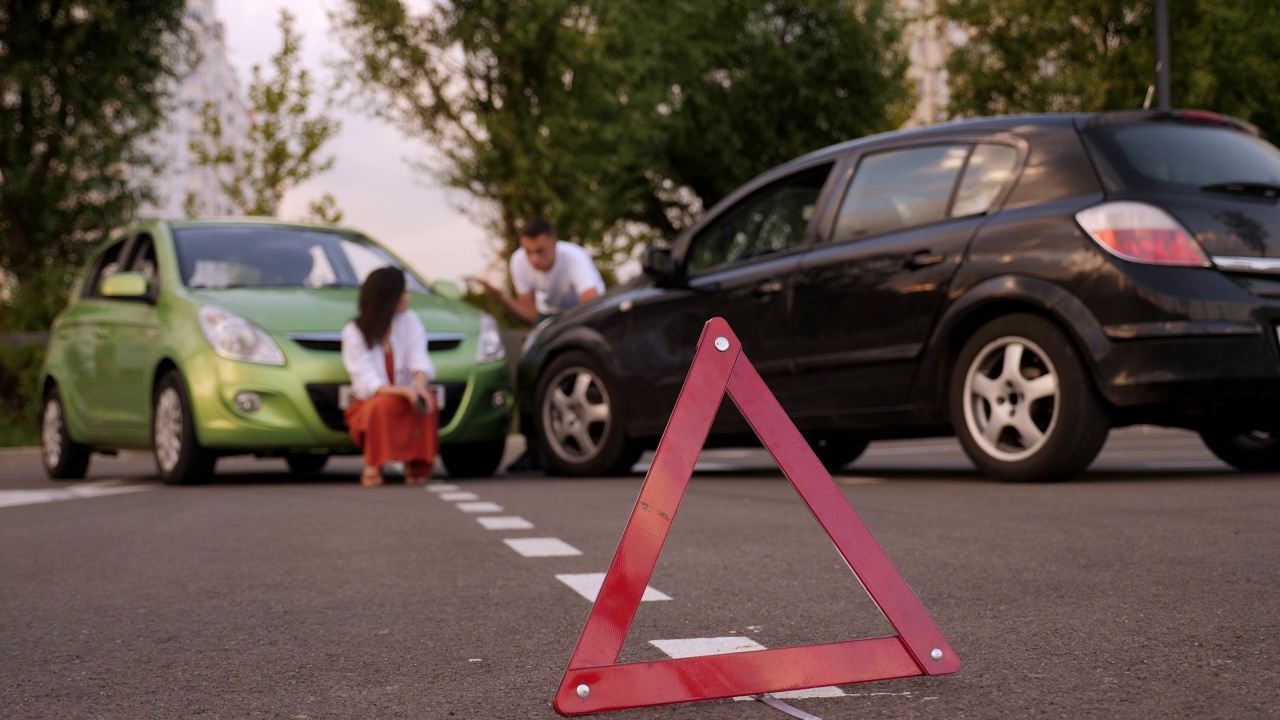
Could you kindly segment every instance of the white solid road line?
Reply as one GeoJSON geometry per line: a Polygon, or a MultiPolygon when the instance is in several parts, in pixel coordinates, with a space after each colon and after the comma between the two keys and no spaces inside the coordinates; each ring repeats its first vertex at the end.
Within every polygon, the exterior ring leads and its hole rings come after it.
{"type": "Polygon", "coordinates": [[[456,507],[464,512],[473,513],[492,513],[503,512],[503,507],[493,502],[480,501],[478,502],[460,502],[456,504],[456,507]]]}
{"type": "MultiPolygon", "coordinates": [[[[606,573],[583,573],[579,574],[558,574],[554,576],[589,601],[594,602],[597,598],[603,583],[606,573]]],[[[640,601],[668,601],[673,598],[647,585],[640,601]]]]}
{"type": "Polygon", "coordinates": [[[531,529],[535,526],[531,522],[521,517],[515,516],[483,516],[476,518],[476,521],[488,530],[520,530],[531,529]]]}
{"type": "Polygon", "coordinates": [[[156,489],[156,485],[120,485],[115,479],[65,488],[34,490],[10,490],[0,491],[0,507],[6,507],[99,497],[156,489]]]}
{"type": "MultiPolygon", "coordinates": [[[[653,640],[649,642],[673,658],[693,657],[763,650],[767,648],[749,637],[717,637],[715,638],[696,638],[653,640]]],[[[768,694],[776,698],[799,699],[821,697],[838,697],[845,696],[845,692],[838,687],[829,686],[801,690],[771,693],[768,694]]],[[[737,696],[734,700],[754,700],[753,696],[737,696]]]]}
{"type": "Polygon", "coordinates": [[[581,551],[557,538],[519,538],[517,539],[505,539],[504,543],[524,557],[551,557],[574,556],[582,555],[581,551]]]}

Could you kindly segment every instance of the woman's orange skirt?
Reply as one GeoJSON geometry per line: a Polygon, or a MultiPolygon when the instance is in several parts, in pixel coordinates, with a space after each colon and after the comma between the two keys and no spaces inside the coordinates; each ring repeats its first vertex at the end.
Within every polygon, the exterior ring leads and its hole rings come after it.
{"type": "Polygon", "coordinates": [[[366,400],[354,400],[344,414],[352,440],[363,450],[365,466],[380,467],[393,459],[407,463],[413,476],[424,477],[429,474],[437,453],[438,445],[438,412],[434,410],[426,415],[419,414],[406,399],[400,396],[380,394],[366,400]]]}

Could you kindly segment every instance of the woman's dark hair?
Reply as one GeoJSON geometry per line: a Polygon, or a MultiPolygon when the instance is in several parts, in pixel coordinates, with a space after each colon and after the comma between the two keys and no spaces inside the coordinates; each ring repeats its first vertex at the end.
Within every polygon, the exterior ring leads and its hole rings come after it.
{"type": "Polygon", "coordinates": [[[396,307],[406,288],[406,280],[403,270],[389,266],[376,269],[368,275],[361,286],[358,301],[358,315],[355,319],[355,324],[362,334],[368,347],[372,348],[386,338],[396,311],[396,307]]]}

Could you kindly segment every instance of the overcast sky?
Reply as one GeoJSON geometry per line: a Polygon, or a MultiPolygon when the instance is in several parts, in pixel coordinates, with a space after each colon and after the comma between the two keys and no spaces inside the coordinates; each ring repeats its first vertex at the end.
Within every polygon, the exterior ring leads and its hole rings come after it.
{"type": "MultiPolygon", "coordinates": [[[[329,191],[344,214],[343,224],[358,229],[389,247],[427,278],[460,281],[462,276],[482,273],[491,262],[504,267],[506,259],[493,257],[489,235],[454,208],[444,190],[433,185],[430,179],[409,167],[407,160],[424,158],[427,145],[400,135],[394,128],[339,106],[334,113],[343,125],[339,133],[323,150],[335,157],[335,168],[287,194],[280,215],[288,220],[304,217],[308,203],[329,191]]],[[[224,22],[229,55],[241,78],[242,92],[246,91],[253,64],[265,65],[281,45],[277,22],[280,8],[288,8],[297,18],[296,28],[302,36],[303,61],[326,91],[330,77],[325,60],[339,55],[338,43],[331,37],[327,12],[338,0],[216,0],[218,17],[224,22]]]]}

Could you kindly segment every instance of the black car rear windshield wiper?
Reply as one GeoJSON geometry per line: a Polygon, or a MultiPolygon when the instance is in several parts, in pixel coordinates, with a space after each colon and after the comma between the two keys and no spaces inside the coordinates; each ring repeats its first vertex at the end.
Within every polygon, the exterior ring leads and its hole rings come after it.
{"type": "Polygon", "coordinates": [[[1200,187],[1202,191],[1248,196],[1274,200],[1280,197],[1280,184],[1254,181],[1235,181],[1209,184],[1200,187]]]}

